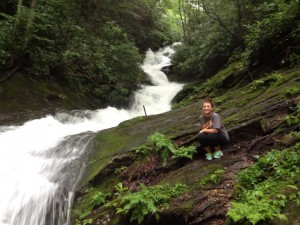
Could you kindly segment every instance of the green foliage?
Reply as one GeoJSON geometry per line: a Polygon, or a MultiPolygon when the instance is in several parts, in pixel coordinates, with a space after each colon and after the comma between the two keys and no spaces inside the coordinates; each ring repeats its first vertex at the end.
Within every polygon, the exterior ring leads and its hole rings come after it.
{"type": "Polygon", "coordinates": [[[219,184],[221,178],[225,171],[223,169],[219,169],[217,170],[203,178],[201,180],[199,183],[200,188],[204,187],[208,185],[217,184],[219,184]]]}
{"type": "Polygon", "coordinates": [[[294,88],[291,88],[285,91],[285,95],[288,97],[292,97],[298,95],[300,92],[300,88],[296,88],[298,87],[294,88]]]}
{"type": "MultiPolygon", "coordinates": [[[[296,53],[291,53],[286,60],[290,65],[291,67],[295,65],[299,65],[300,63],[300,55],[296,53]]],[[[285,62],[284,58],[282,61],[282,64],[286,63],[285,62]]]]}
{"type": "Polygon", "coordinates": [[[107,197],[110,197],[111,195],[111,193],[105,193],[105,194],[101,192],[98,192],[94,193],[91,197],[92,201],[91,199],[91,202],[94,208],[94,206],[99,206],[106,203],[107,199],[107,197]]]}
{"type": "Polygon", "coordinates": [[[293,136],[298,140],[300,140],[300,132],[292,132],[293,136]]]}
{"type": "Polygon", "coordinates": [[[163,166],[167,165],[168,158],[169,158],[171,153],[173,158],[187,158],[192,159],[194,153],[195,154],[196,153],[196,149],[194,146],[184,147],[183,146],[178,148],[170,139],[166,138],[163,134],[157,132],[148,137],[149,142],[150,141],[151,145],[146,145],[140,146],[134,149],[136,153],[137,153],[144,156],[147,155],[155,154],[156,153],[160,153],[163,161],[163,166]]]}
{"type": "Polygon", "coordinates": [[[114,188],[116,192],[113,194],[117,196],[125,194],[128,190],[128,187],[124,187],[122,183],[120,182],[117,184],[116,184],[114,188]]]}
{"type": "Polygon", "coordinates": [[[91,225],[93,223],[93,219],[91,217],[90,219],[86,219],[82,221],[76,220],[75,225],[91,225]]]}
{"type": "Polygon", "coordinates": [[[91,209],[87,209],[81,213],[79,217],[80,220],[84,220],[84,218],[85,218],[92,213],[92,210],[91,209]]]}
{"type": "Polygon", "coordinates": [[[261,192],[257,192],[255,193],[251,193],[247,194],[247,204],[234,202],[232,203],[233,209],[229,211],[227,215],[235,222],[239,221],[243,221],[243,219],[247,219],[251,224],[256,224],[261,221],[268,219],[272,219],[276,217],[281,219],[288,220],[284,214],[280,214],[280,208],[284,206],[286,202],[286,197],[283,195],[278,195],[275,201],[267,197],[261,192]]]}
{"type": "Polygon", "coordinates": [[[87,219],[83,221],[82,225],[91,225],[93,223],[93,219],[91,218],[89,219],[87,219]]]}
{"type": "Polygon", "coordinates": [[[230,1],[222,0],[218,1],[206,0],[196,1],[189,0],[185,1],[180,1],[182,19],[182,23],[184,27],[185,37],[183,44],[178,49],[173,57],[173,62],[175,73],[181,75],[183,80],[202,80],[210,77],[228,62],[237,64],[234,74],[246,75],[248,69],[253,69],[260,65],[266,61],[271,64],[292,66],[299,63],[299,49],[298,45],[299,35],[298,17],[299,5],[297,1],[272,0],[262,1],[230,1]]]}
{"type": "Polygon", "coordinates": [[[300,121],[298,116],[296,116],[290,115],[286,117],[285,120],[289,126],[291,126],[299,123],[300,121]]]}
{"type": "Polygon", "coordinates": [[[69,75],[69,78],[76,79],[81,83],[88,83],[82,91],[84,92],[91,93],[103,102],[108,102],[120,106],[125,105],[128,100],[130,93],[135,90],[144,78],[144,74],[138,64],[142,61],[141,55],[139,54],[138,50],[128,38],[124,30],[115,23],[111,22],[106,24],[98,31],[102,33],[102,38],[87,35],[85,30],[78,27],[76,38],[72,41],[69,42],[69,48],[64,52],[63,59],[65,66],[65,73],[69,75]]]}
{"type": "Polygon", "coordinates": [[[15,18],[11,16],[7,15],[3,13],[0,13],[0,68],[4,67],[10,57],[10,51],[13,43],[12,42],[11,38],[13,34],[13,29],[15,21],[15,18]]]}
{"type": "Polygon", "coordinates": [[[167,207],[168,205],[167,203],[173,198],[178,196],[188,189],[185,185],[181,184],[177,184],[173,187],[166,185],[165,186],[159,185],[147,188],[143,183],[140,187],[140,191],[134,193],[128,192],[123,196],[121,197],[119,206],[117,209],[117,213],[127,214],[130,215],[130,221],[136,221],[140,224],[146,217],[150,215],[154,215],[156,219],[159,219],[159,214],[160,207],[167,207]]]}
{"type": "Polygon", "coordinates": [[[283,77],[282,75],[277,73],[274,73],[270,75],[268,74],[262,79],[254,81],[251,85],[250,90],[253,91],[259,90],[265,88],[269,86],[273,83],[275,83],[283,79],[283,77]]]}
{"type": "Polygon", "coordinates": [[[115,169],[114,173],[117,174],[119,174],[123,172],[127,167],[126,166],[122,166],[120,167],[115,169]]]}
{"type": "Polygon", "coordinates": [[[192,159],[194,153],[195,155],[196,151],[196,148],[194,146],[190,146],[186,147],[182,146],[184,147],[175,148],[172,152],[173,154],[173,158],[185,158],[192,159]]]}
{"type": "Polygon", "coordinates": [[[286,216],[282,214],[282,210],[288,201],[296,201],[299,197],[300,192],[297,192],[298,190],[296,183],[300,174],[300,170],[299,166],[300,160],[300,143],[296,144],[296,145],[282,151],[273,150],[258,160],[256,164],[248,168],[240,173],[237,178],[237,182],[235,190],[235,197],[232,206],[227,215],[231,219],[235,222],[243,222],[248,221],[252,224],[256,224],[261,221],[269,221],[275,218],[278,218],[286,220],[286,216]]]}
{"type": "Polygon", "coordinates": [[[167,161],[169,157],[170,152],[173,152],[176,147],[175,146],[170,139],[168,139],[162,134],[157,132],[153,134],[148,138],[151,142],[152,142],[154,146],[153,146],[156,152],[161,152],[161,154],[163,162],[163,166],[165,166],[167,165],[167,161]]]}
{"type": "Polygon", "coordinates": [[[153,148],[149,146],[145,145],[141,145],[143,146],[139,146],[135,148],[134,149],[134,150],[137,154],[142,156],[146,156],[156,153],[156,152],[155,148],[153,148]]]}
{"type": "Polygon", "coordinates": [[[247,25],[247,36],[245,34],[246,50],[243,54],[244,58],[246,62],[253,65],[257,64],[259,59],[260,59],[259,55],[266,46],[271,40],[279,37],[280,35],[293,27],[298,10],[298,3],[295,1],[291,1],[277,0],[275,1],[265,2],[253,8],[253,12],[262,15],[254,23],[247,25]]]}
{"type": "Polygon", "coordinates": [[[223,66],[226,61],[227,56],[230,51],[232,51],[232,45],[228,36],[222,32],[216,32],[217,27],[209,23],[205,24],[212,27],[211,28],[205,27],[207,28],[206,32],[211,34],[207,35],[202,31],[196,31],[192,36],[190,41],[181,45],[176,48],[176,52],[172,58],[172,64],[174,65],[174,69],[175,73],[180,75],[182,79],[191,80],[195,80],[204,79],[214,74],[223,66]],[[220,41],[221,38],[224,41],[220,41]],[[214,66],[212,67],[212,63],[214,66]]]}
{"type": "Polygon", "coordinates": [[[300,123],[300,105],[298,105],[296,106],[292,108],[291,108],[293,112],[291,115],[286,116],[285,120],[288,125],[290,126],[295,125],[300,123]]]}
{"type": "Polygon", "coordinates": [[[5,11],[0,10],[0,70],[6,70],[18,65],[34,79],[53,77],[67,85],[78,95],[91,95],[99,100],[99,103],[113,105],[121,107],[128,105],[130,95],[139,85],[145,81],[146,77],[140,66],[142,62],[141,48],[146,50],[150,47],[159,47],[164,43],[170,43],[175,36],[179,36],[178,24],[172,22],[176,19],[176,13],[168,12],[175,7],[171,2],[166,1],[162,2],[143,0],[132,2],[116,1],[112,5],[111,1],[105,0],[98,2],[93,1],[49,0],[40,0],[35,5],[34,1],[24,2],[12,1],[4,5],[5,11]],[[166,18],[166,14],[171,16],[166,18]],[[170,29],[173,32],[171,36],[170,29]]]}

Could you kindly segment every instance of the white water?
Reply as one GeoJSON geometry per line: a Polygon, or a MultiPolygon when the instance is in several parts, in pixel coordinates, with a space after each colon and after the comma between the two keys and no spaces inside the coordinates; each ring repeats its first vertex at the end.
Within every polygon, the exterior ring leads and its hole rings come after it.
{"type": "Polygon", "coordinates": [[[50,115],[43,118],[29,121],[20,126],[0,126],[0,225],[59,225],[68,224],[69,210],[71,206],[76,185],[80,178],[85,166],[84,160],[96,131],[116,126],[123,121],[138,116],[144,116],[143,104],[145,107],[148,115],[161,113],[170,110],[170,101],[183,86],[180,84],[169,82],[165,74],[159,70],[165,66],[170,65],[170,55],[174,52],[172,48],[166,47],[153,54],[150,49],[147,53],[143,66],[144,71],[148,74],[154,86],[145,86],[134,94],[134,103],[129,110],[121,110],[111,107],[94,111],[76,111],[68,113],[58,113],[54,116],[50,115]]]}

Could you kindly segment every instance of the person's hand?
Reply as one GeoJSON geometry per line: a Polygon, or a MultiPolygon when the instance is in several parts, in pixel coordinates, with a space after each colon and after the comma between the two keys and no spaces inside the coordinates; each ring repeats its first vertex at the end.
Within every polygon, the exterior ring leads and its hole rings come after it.
{"type": "Polygon", "coordinates": [[[203,128],[205,129],[200,130],[199,134],[205,132],[205,130],[208,128],[203,128]]]}

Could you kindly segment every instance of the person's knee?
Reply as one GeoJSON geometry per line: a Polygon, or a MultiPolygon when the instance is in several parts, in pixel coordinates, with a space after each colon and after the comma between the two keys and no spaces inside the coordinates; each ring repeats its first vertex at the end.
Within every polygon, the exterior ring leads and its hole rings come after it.
{"type": "Polygon", "coordinates": [[[203,133],[200,133],[198,136],[198,140],[201,141],[199,140],[204,140],[208,137],[206,137],[207,135],[203,133]]]}

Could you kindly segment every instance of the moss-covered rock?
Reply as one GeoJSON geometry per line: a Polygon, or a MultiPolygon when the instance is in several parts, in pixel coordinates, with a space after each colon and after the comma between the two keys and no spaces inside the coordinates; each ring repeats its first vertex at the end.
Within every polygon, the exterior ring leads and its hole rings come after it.
{"type": "MultiPolygon", "coordinates": [[[[254,82],[250,83],[236,82],[231,89],[225,89],[223,83],[233,75],[233,68],[221,71],[209,81],[194,87],[192,97],[181,98],[184,104],[179,104],[178,108],[164,114],[138,118],[123,122],[117,127],[101,131],[97,134],[95,151],[92,155],[86,175],[82,181],[82,188],[75,200],[74,211],[84,211],[86,199],[90,198],[88,194],[81,194],[88,187],[92,187],[99,191],[108,192],[113,192],[116,184],[121,182],[134,190],[138,190],[138,185],[145,182],[149,185],[182,183],[188,185],[188,192],[170,202],[169,208],[162,208],[159,222],[150,216],[143,224],[159,224],[163,225],[170,224],[224,224],[227,211],[230,207],[230,202],[233,192],[236,173],[254,163],[259,157],[273,148],[281,149],[296,141],[291,135],[291,131],[299,129],[297,125],[288,125],[285,120],[287,116],[293,113],[290,108],[298,104],[299,94],[285,94],[300,84],[300,68],[296,67],[288,70],[275,71],[264,77],[258,78],[263,81],[263,85],[254,82]],[[198,118],[201,113],[200,97],[211,96],[215,101],[217,110],[222,117],[231,138],[231,142],[224,150],[224,157],[220,159],[211,161],[204,161],[204,153],[197,141],[199,126],[198,118]],[[147,142],[147,137],[156,132],[162,133],[172,140],[179,146],[186,145],[193,145],[197,147],[198,153],[193,160],[175,160],[170,158],[166,167],[162,167],[158,157],[140,159],[130,150],[147,142]],[[217,169],[225,170],[219,182],[202,186],[198,183],[205,177],[213,175],[217,169]],[[115,173],[122,167],[126,168],[127,173],[115,173]],[[213,83],[219,80],[221,76],[221,82],[213,83]]],[[[132,224],[120,215],[114,215],[114,208],[103,206],[96,209],[88,216],[83,218],[93,218],[93,224],[115,224],[115,220],[120,224],[132,224]],[[105,218],[109,215],[109,223],[105,218]]]]}
{"type": "Polygon", "coordinates": [[[75,93],[66,85],[59,83],[52,78],[41,80],[33,80],[27,77],[24,73],[16,72],[11,78],[0,85],[0,124],[25,122],[28,119],[36,118],[46,114],[52,113],[58,110],[90,109],[94,109],[101,104],[97,100],[90,96],[84,96],[79,93],[75,93]]]}

